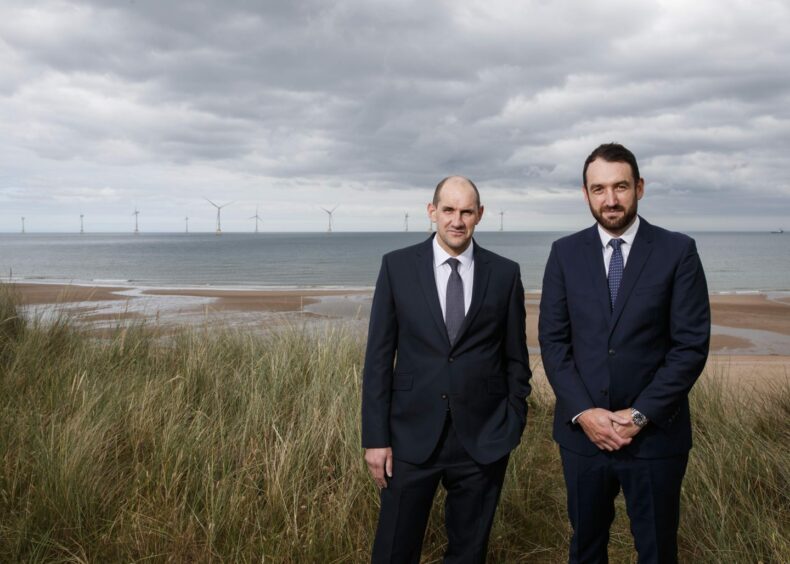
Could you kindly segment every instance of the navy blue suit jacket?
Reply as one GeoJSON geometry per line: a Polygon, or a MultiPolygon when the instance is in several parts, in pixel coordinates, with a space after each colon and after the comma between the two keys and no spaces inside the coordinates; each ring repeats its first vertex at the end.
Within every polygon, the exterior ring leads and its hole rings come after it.
{"type": "Polygon", "coordinates": [[[688,393],[704,367],[708,355],[710,332],[710,307],[705,275],[692,238],[653,226],[640,217],[640,225],[627,261],[617,299],[612,311],[600,239],[596,225],[554,242],[545,270],[540,308],[539,338],[545,371],[556,395],[554,438],[561,446],[583,455],[594,455],[598,450],[572,418],[588,408],[599,407],[614,411],[632,406],[651,420],[625,449],[637,457],[650,458],[665,457],[687,452],[692,445],[688,393]]]}
{"type": "Polygon", "coordinates": [[[490,463],[509,453],[519,442],[526,422],[527,408],[525,399],[530,391],[529,380],[531,376],[526,345],[524,293],[518,264],[474,245],[474,280],[471,304],[456,342],[452,347],[447,335],[435,282],[432,237],[422,243],[384,255],[373,299],[364,369],[362,397],[362,446],[366,448],[392,447],[394,457],[416,464],[425,462],[436,447],[450,407],[455,431],[470,456],[479,463],[490,463]]]}

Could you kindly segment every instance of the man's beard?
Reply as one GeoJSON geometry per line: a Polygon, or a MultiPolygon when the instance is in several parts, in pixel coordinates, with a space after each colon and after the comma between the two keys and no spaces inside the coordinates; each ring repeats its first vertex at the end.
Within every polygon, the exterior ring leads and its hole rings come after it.
{"type": "Polygon", "coordinates": [[[626,210],[623,206],[619,205],[613,207],[609,207],[597,210],[591,206],[590,208],[593,215],[599,224],[607,230],[613,232],[617,232],[624,231],[633,221],[637,214],[637,205],[635,201],[631,209],[626,210]],[[624,211],[623,215],[614,219],[607,219],[603,214],[608,211],[624,211]]]}

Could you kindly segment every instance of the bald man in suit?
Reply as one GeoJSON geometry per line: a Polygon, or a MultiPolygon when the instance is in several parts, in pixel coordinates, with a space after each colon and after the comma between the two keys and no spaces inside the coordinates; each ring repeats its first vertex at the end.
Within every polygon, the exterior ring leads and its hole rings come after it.
{"type": "Polygon", "coordinates": [[[448,563],[484,563],[488,539],[511,450],[518,445],[526,422],[530,372],[526,345],[524,293],[518,264],[481,248],[471,237],[484,212],[476,185],[464,177],[449,177],[440,182],[427,209],[438,233],[422,243],[384,255],[373,299],[363,381],[362,416],[362,444],[372,477],[381,490],[381,507],[372,556],[373,563],[418,563],[425,529],[436,489],[441,482],[447,492],[445,515],[448,544],[444,560],[448,563]]]}

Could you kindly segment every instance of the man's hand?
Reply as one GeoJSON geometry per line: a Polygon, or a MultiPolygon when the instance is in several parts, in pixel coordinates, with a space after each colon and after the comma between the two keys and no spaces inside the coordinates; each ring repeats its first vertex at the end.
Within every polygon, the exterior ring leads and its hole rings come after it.
{"type": "Polygon", "coordinates": [[[643,428],[634,424],[633,421],[630,408],[626,408],[615,412],[615,414],[624,418],[628,421],[625,425],[615,422],[613,425],[615,431],[620,437],[630,439],[634,437],[643,428]]]}
{"type": "Polygon", "coordinates": [[[392,455],[392,450],[389,446],[385,448],[372,448],[366,449],[364,457],[374,481],[379,488],[387,488],[386,477],[392,478],[392,466],[393,462],[392,455]]]}
{"type": "Polygon", "coordinates": [[[627,418],[621,414],[623,412],[614,412],[601,408],[591,408],[580,415],[576,420],[581,426],[588,438],[600,449],[610,451],[615,451],[631,442],[631,438],[619,435],[616,431],[615,426],[625,426],[631,423],[630,414],[627,418]]]}

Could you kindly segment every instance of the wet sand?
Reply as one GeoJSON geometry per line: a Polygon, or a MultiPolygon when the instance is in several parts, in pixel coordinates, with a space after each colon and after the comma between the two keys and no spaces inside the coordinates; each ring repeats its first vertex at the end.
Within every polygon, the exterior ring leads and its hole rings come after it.
{"type": "Polygon", "coordinates": [[[115,292],[127,289],[120,287],[90,286],[35,283],[12,283],[12,287],[19,295],[22,303],[26,305],[54,304],[59,303],[92,302],[110,300],[126,300],[126,296],[119,296],[115,292]]]}
{"type": "MultiPolygon", "coordinates": [[[[316,317],[358,320],[367,317],[370,307],[371,290],[357,289],[247,289],[166,288],[144,289],[114,287],[24,283],[14,285],[23,303],[32,306],[51,304],[71,304],[74,310],[79,310],[85,321],[119,318],[118,304],[114,313],[98,310],[98,302],[112,303],[121,300],[130,306],[145,297],[175,298],[185,300],[178,313],[187,312],[198,313],[205,316],[226,314],[226,321],[234,315],[250,317],[257,313],[301,313],[316,317]],[[96,311],[90,312],[93,303],[96,311]]],[[[751,294],[747,295],[711,295],[713,331],[711,349],[716,354],[733,355],[790,355],[790,295],[751,294]]],[[[527,338],[531,352],[538,352],[537,329],[539,294],[527,294],[527,338]]],[[[122,312],[128,319],[155,315],[157,320],[168,315],[167,310],[136,312],[131,308],[122,312]]]]}
{"type": "Polygon", "coordinates": [[[144,290],[144,295],[173,296],[188,296],[210,298],[216,299],[210,306],[217,311],[258,311],[279,312],[304,311],[305,306],[317,303],[321,297],[365,294],[369,292],[361,290],[236,290],[168,289],[144,290]]]}
{"type": "MultiPolygon", "coordinates": [[[[21,301],[35,312],[53,308],[69,312],[92,333],[100,335],[120,323],[151,321],[166,332],[176,330],[179,325],[199,323],[203,326],[233,326],[243,330],[268,329],[293,322],[342,320],[362,330],[366,328],[372,294],[370,289],[251,289],[159,288],[155,289],[25,283],[14,285],[21,301]]],[[[700,380],[713,379],[743,391],[754,390],[768,393],[777,386],[790,385],[790,296],[779,294],[711,295],[713,328],[710,359],[700,380]]],[[[536,388],[549,391],[541,365],[537,337],[539,294],[526,294],[527,337],[536,388]]]]}

